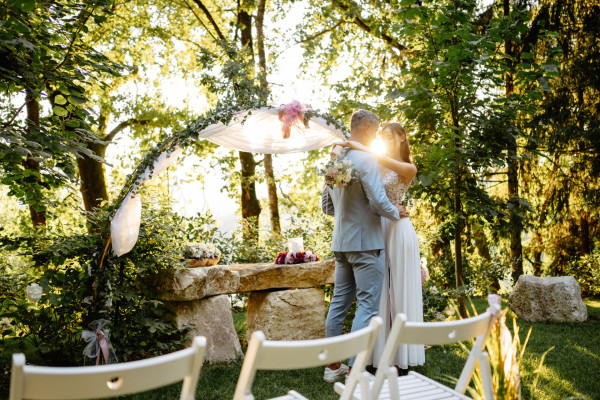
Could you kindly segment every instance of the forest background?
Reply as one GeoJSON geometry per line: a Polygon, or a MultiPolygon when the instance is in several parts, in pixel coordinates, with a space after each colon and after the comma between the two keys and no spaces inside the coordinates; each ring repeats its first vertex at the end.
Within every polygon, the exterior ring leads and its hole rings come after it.
{"type": "Polygon", "coordinates": [[[220,263],[271,262],[290,236],[303,236],[307,247],[328,259],[332,222],[319,209],[322,181],[316,170],[328,159],[328,148],[289,158],[224,150],[197,138],[196,125],[228,119],[235,110],[298,99],[319,108],[347,125],[352,112],[361,107],[379,114],[382,121],[399,121],[407,128],[418,173],[407,203],[432,280],[430,286],[459,301],[463,313],[465,295],[478,296],[491,292],[508,292],[520,274],[576,276],[585,297],[600,294],[598,209],[600,160],[600,7],[596,2],[581,0],[501,0],[485,4],[472,0],[313,1],[89,0],[5,0],[0,15],[0,126],[0,203],[2,354],[25,351],[33,362],[51,365],[82,365],[80,331],[97,318],[109,318],[122,361],[141,358],[179,348],[186,339],[163,317],[167,312],[152,292],[152,277],[165,269],[182,265],[181,250],[184,241],[215,242],[224,254],[220,263]],[[168,139],[174,136],[186,147],[184,159],[144,188],[141,236],[132,253],[116,258],[109,250],[109,221],[134,180],[168,139]],[[234,230],[221,230],[211,210],[182,213],[180,189],[188,182],[197,187],[210,181],[206,196],[230,195],[239,209],[234,230]],[[44,289],[39,303],[31,304],[24,291],[34,281],[44,289]],[[216,170],[225,177],[221,185],[213,183],[216,170]]]}

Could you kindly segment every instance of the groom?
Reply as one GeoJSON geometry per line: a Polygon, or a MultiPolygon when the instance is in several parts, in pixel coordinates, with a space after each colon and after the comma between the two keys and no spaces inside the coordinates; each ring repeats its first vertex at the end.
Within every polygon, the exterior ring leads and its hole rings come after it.
{"type": "MultiPolygon", "coordinates": [[[[385,267],[384,252],[384,242],[381,224],[381,216],[394,220],[406,215],[401,205],[395,205],[388,200],[379,170],[377,160],[373,155],[352,149],[345,157],[352,161],[354,168],[358,173],[358,181],[354,181],[344,189],[324,187],[322,198],[322,208],[324,213],[335,216],[333,236],[331,249],[334,253],[336,262],[335,271],[335,286],[326,323],[326,337],[342,335],[342,324],[356,295],[357,308],[352,327],[352,331],[367,327],[372,316],[377,315],[382,288],[385,267]]],[[[357,110],[351,117],[351,140],[357,141],[369,147],[376,134],[379,120],[377,115],[365,110],[357,110]]],[[[325,367],[324,380],[328,382],[334,382],[347,374],[349,368],[338,361],[325,367]]],[[[351,368],[354,358],[349,363],[351,368]]]]}

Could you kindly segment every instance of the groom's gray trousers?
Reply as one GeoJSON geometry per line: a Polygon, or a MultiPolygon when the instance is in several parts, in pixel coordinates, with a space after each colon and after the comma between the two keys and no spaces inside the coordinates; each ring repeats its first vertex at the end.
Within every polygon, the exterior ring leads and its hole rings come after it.
{"type": "MultiPolygon", "coordinates": [[[[326,337],[341,335],[344,320],[356,295],[357,307],[351,330],[355,331],[367,327],[372,317],[378,314],[379,304],[383,283],[385,264],[385,255],[383,250],[371,250],[367,251],[345,252],[334,252],[336,262],[335,271],[335,284],[326,323],[326,337]]],[[[353,364],[354,358],[350,358],[349,366],[353,364]]]]}

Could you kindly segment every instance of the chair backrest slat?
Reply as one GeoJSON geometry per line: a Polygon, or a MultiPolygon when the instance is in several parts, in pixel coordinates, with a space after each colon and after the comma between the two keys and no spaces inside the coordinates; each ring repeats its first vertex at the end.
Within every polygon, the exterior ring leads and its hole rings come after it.
{"type": "MultiPolygon", "coordinates": [[[[475,338],[477,338],[461,374],[459,381],[455,389],[463,394],[471,376],[477,360],[486,360],[482,355],[482,351],[492,326],[496,319],[499,311],[499,306],[491,305],[493,313],[489,311],[477,316],[456,321],[419,323],[406,321],[406,316],[402,314],[396,315],[390,334],[384,348],[381,360],[378,367],[371,393],[371,398],[377,398],[382,388],[396,351],[400,344],[412,344],[439,345],[460,342],[475,338]]],[[[491,386],[491,376],[484,376],[484,385],[491,386]]]]}
{"type": "MultiPolygon", "coordinates": [[[[383,322],[380,317],[373,317],[368,327],[345,335],[322,339],[299,341],[267,341],[262,331],[254,332],[250,339],[234,395],[234,400],[246,400],[253,399],[251,388],[257,370],[279,370],[300,369],[324,365],[346,359],[352,356],[356,356],[352,371],[353,376],[361,373],[372,350],[374,342],[383,322]]],[[[347,387],[347,398],[349,398],[358,379],[354,378],[352,385],[347,387]]]]}
{"type": "Polygon", "coordinates": [[[358,331],[344,335],[325,339],[301,341],[265,341],[262,345],[261,356],[257,363],[257,369],[276,370],[302,369],[331,363],[348,358],[367,348],[370,337],[369,332],[362,332],[358,331]],[[285,359],[280,358],[282,354],[285,354],[285,359]]]}
{"type": "Polygon", "coordinates": [[[183,380],[187,385],[186,390],[193,392],[184,394],[186,398],[193,398],[193,393],[195,389],[206,346],[205,338],[196,337],[191,348],[154,358],[118,364],[96,366],[74,367],[48,367],[24,365],[13,370],[13,375],[12,379],[16,379],[14,393],[11,381],[11,400],[29,399],[33,400],[38,399],[54,400],[65,399],[90,399],[117,396],[149,390],[183,380]]]}
{"type": "Polygon", "coordinates": [[[480,315],[470,318],[455,321],[439,322],[416,323],[412,322],[406,322],[399,336],[399,343],[406,344],[440,345],[460,342],[471,339],[486,333],[488,331],[490,323],[490,314],[487,312],[480,315]]]}

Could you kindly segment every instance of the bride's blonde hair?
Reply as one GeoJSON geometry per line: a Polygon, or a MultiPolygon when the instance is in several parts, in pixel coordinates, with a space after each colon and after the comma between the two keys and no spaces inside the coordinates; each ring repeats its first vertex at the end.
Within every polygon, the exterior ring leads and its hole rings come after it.
{"type": "Polygon", "coordinates": [[[391,122],[384,126],[383,130],[388,129],[394,133],[398,139],[404,136],[405,140],[400,143],[400,157],[402,161],[414,164],[411,153],[408,135],[402,125],[396,122],[391,122]]]}

